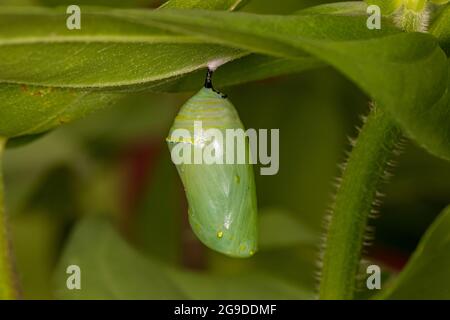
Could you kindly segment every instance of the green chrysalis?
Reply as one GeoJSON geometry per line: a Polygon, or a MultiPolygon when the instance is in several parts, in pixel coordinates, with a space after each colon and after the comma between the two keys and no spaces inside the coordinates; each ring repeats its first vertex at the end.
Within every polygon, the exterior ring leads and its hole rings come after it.
{"type": "MultiPolygon", "coordinates": [[[[237,129],[243,133],[245,130],[236,110],[229,100],[222,94],[213,89],[211,81],[212,71],[209,69],[204,87],[184,104],[180,110],[170,130],[167,140],[174,161],[174,156],[177,152],[185,161],[175,161],[178,172],[184,186],[189,206],[189,219],[191,227],[196,235],[205,245],[214,250],[233,257],[248,257],[253,255],[257,248],[257,212],[256,195],[253,168],[249,160],[250,154],[248,138],[243,145],[246,154],[245,162],[234,161],[234,163],[222,162],[207,163],[203,158],[199,159],[196,155],[203,155],[207,152],[215,159],[225,159],[230,149],[226,148],[227,142],[231,142],[231,138],[227,138],[227,129],[237,129]],[[205,136],[205,130],[214,129],[217,134],[221,134],[224,139],[219,139],[218,135],[205,136]],[[203,131],[195,130],[200,123],[203,131]]],[[[237,148],[233,148],[235,156],[240,152],[237,148]]]]}

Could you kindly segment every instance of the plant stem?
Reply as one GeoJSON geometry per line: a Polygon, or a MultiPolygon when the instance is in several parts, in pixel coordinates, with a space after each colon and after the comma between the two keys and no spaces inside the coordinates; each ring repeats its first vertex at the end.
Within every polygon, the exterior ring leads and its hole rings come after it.
{"type": "Polygon", "coordinates": [[[6,142],[6,138],[0,137],[0,299],[16,299],[17,293],[14,284],[15,283],[13,271],[12,256],[8,234],[7,220],[6,218],[4,202],[4,194],[2,168],[2,160],[6,142]]]}
{"type": "Polygon", "coordinates": [[[322,270],[319,297],[321,299],[352,299],[355,291],[367,224],[377,194],[377,190],[385,175],[386,169],[396,147],[402,136],[401,131],[389,116],[375,106],[371,111],[362,128],[343,172],[342,180],[338,190],[329,223],[325,249],[322,261],[322,270]]]}

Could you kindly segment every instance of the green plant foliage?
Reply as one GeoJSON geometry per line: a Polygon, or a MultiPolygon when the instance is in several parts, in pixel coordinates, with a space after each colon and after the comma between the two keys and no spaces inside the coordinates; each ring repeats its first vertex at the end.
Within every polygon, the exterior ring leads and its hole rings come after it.
{"type": "Polygon", "coordinates": [[[433,224],[429,228],[423,237],[407,265],[398,278],[396,279],[382,296],[383,298],[390,299],[450,299],[450,280],[448,272],[450,265],[450,258],[448,254],[450,247],[449,228],[450,230],[450,207],[443,211],[433,224]]]}
{"type": "MultiPolygon", "coordinates": [[[[204,68],[207,62],[214,59],[232,60],[242,56],[243,51],[216,45],[206,44],[187,36],[179,35],[146,25],[141,21],[124,17],[119,13],[110,14],[93,9],[83,14],[83,29],[74,33],[66,29],[64,22],[65,12],[61,9],[42,9],[38,8],[18,9],[3,8],[0,13],[2,17],[0,31],[1,59],[4,63],[0,77],[0,94],[2,98],[0,134],[9,137],[39,133],[73,120],[104,107],[121,97],[117,94],[103,92],[112,90],[129,91],[151,89],[159,91],[192,90],[199,73],[193,75],[186,80],[178,80],[180,76],[204,68]],[[24,28],[24,21],[36,27],[24,28]],[[31,69],[28,64],[30,57],[34,63],[31,69]]],[[[321,65],[316,59],[302,56],[296,61],[253,55],[237,61],[218,73],[217,85],[229,85],[303,70],[321,65]],[[241,70],[244,65],[247,70],[245,75],[236,77],[236,71],[241,70]]]]}
{"type": "Polygon", "coordinates": [[[392,158],[398,142],[401,137],[401,131],[392,120],[386,112],[375,107],[367,117],[343,171],[342,181],[339,186],[329,219],[329,226],[326,238],[325,249],[322,260],[324,266],[321,276],[320,299],[351,299],[357,286],[356,283],[361,259],[362,245],[365,240],[367,222],[372,211],[377,192],[385,175],[386,165],[392,158]],[[339,278],[335,276],[335,270],[341,270],[339,278]]]}
{"type": "Polygon", "coordinates": [[[369,5],[376,5],[380,7],[381,11],[381,13],[387,15],[391,14],[398,9],[403,5],[403,0],[366,0],[365,2],[369,5]]]}
{"type": "Polygon", "coordinates": [[[438,39],[439,43],[448,56],[450,55],[450,6],[446,6],[442,11],[434,22],[431,26],[429,32],[438,39]]]}
{"type": "MultiPolygon", "coordinates": [[[[220,88],[244,83],[252,81],[264,79],[301,72],[307,70],[325,66],[326,65],[313,57],[309,56],[304,56],[293,59],[288,59],[259,54],[250,54],[228,63],[224,65],[214,72],[214,85],[220,88]],[[246,72],[242,72],[244,67],[246,72]]],[[[189,74],[180,78],[173,79],[151,88],[152,91],[170,92],[189,91],[198,90],[198,84],[203,83],[205,76],[205,70],[200,70],[189,74]]]]}
{"type": "MultiPolygon", "coordinates": [[[[75,3],[82,8],[85,6],[105,6],[118,8],[135,7],[141,7],[145,8],[150,7],[155,7],[160,4],[164,0],[79,0],[75,3]]],[[[45,6],[68,6],[74,4],[74,2],[70,0],[31,0],[32,4],[36,5],[37,4],[45,6]]],[[[18,1],[14,0],[12,1],[18,1]]]]}
{"type": "Polygon", "coordinates": [[[0,95],[2,98],[0,109],[0,136],[11,137],[26,135],[30,135],[43,132],[60,125],[85,116],[93,112],[106,107],[118,98],[119,94],[101,93],[95,93],[91,91],[75,91],[67,89],[54,89],[50,87],[40,87],[24,85],[4,84],[0,86],[0,95]]]}
{"type": "Polygon", "coordinates": [[[286,299],[311,298],[311,294],[301,289],[269,276],[254,274],[223,278],[223,277],[204,275],[172,269],[156,261],[142,256],[123,241],[110,224],[100,220],[86,220],[81,222],[72,235],[67,248],[56,272],[54,281],[57,297],[65,299],[181,299],[185,298],[200,299],[204,298],[217,299],[286,299]],[[66,286],[66,267],[72,264],[77,264],[82,270],[82,290],[68,290],[66,286]]]}
{"type": "MultiPolygon", "coordinates": [[[[175,31],[196,33],[209,41],[225,43],[265,53],[295,57],[307,50],[341,70],[378,101],[381,107],[386,107],[404,127],[409,134],[430,151],[444,158],[449,158],[448,143],[449,129],[446,114],[448,103],[445,85],[448,81],[447,64],[443,55],[430,38],[423,35],[399,35],[370,40],[365,39],[381,36],[376,32],[371,32],[365,28],[362,17],[327,16],[318,12],[297,17],[260,17],[207,12],[187,15],[171,12],[151,13],[151,19],[144,19],[145,13],[136,12],[124,13],[115,12],[112,17],[97,17],[94,12],[91,20],[87,13],[85,29],[90,30],[89,23],[95,24],[95,36],[88,32],[75,36],[74,42],[92,39],[92,50],[89,45],[79,53],[80,59],[64,65],[59,69],[46,63],[49,54],[53,55],[52,61],[59,61],[72,52],[71,43],[55,43],[50,51],[40,49],[39,40],[33,40],[33,44],[27,44],[27,37],[42,37],[43,42],[48,36],[48,27],[55,31],[53,19],[59,20],[58,15],[52,15],[45,11],[37,10],[31,16],[31,24],[34,20],[42,27],[32,29],[41,34],[21,35],[20,28],[11,34],[10,30],[14,28],[14,21],[20,21],[16,13],[6,10],[3,21],[8,24],[9,33],[4,44],[10,49],[1,51],[10,56],[26,58],[25,51],[31,52],[29,46],[34,46],[35,68],[20,71],[21,61],[9,61],[0,75],[3,81],[56,86],[66,86],[78,88],[104,86],[109,87],[118,85],[127,87],[134,83],[140,87],[145,83],[166,79],[204,66],[207,60],[213,58],[233,59],[241,53],[226,48],[200,44],[180,45],[176,41],[195,41],[187,37],[175,35],[142,25],[153,22],[175,31]],[[114,65],[125,65],[123,75],[118,69],[111,74],[104,67],[106,82],[98,78],[102,72],[93,72],[89,60],[100,49],[105,56],[109,50],[97,42],[111,36],[120,42],[120,35],[107,27],[113,22],[122,26],[127,39],[132,40],[133,36],[146,38],[143,42],[130,44],[138,46],[155,45],[156,49],[144,51],[154,53],[167,51],[167,61],[157,61],[160,69],[150,68],[138,63],[141,56],[145,64],[152,58],[140,53],[135,59],[130,57],[130,52],[124,52],[133,67],[118,63],[114,65]],[[187,59],[180,60],[178,55],[170,55],[178,44],[184,55],[198,56],[200,50],[203,58],[185,65],[187,59]],[[423,80],[425,72],[432,73],[436,84],[423,80]],[[393,74],[390,82],[378,83],[384,74],[393,74]],[[408,61],[410,66],[397,62],[399,55],[404,55],[403,60],[408,61]],[[268,28],[278,32],[255,34],[268,28]],[[165,38],[160,44],[152,37],[165,38]],[[342,28],[333,28],[340,19],[342,28]],[[347,42],[343,40],[359,40],[363,43],[347,42]],[[40,59],[35,50],[46,55],[40,59]],[[57,74],[49,80],[48,72],[57,74]],[[208,59],[205,50],[212,53],[208,59]],[[199,31],[197,27],[209,25],[199,31]],[[401,82],[403,78],[408,79],[408,83],[401,82]],[[393,49],[398,47],[402,48],[402,52],[393,49]],[[412,94],[405,94],[406,90],[411,90],[412,94]],[[425,112],[432,106],[433,112],[425,112]],[[352,30],[351,35],[343,30],[352,30]],[[424,114],[420,118],[413,114],[424,114]],[[420,46],[414,46],[419,42],[424,43],[420,46]],[[133,22],[127,20],[131,15],[133,22]],[[57,77],[64,72],[63,78],[57,77]],[[140,22],[139,26],[132,24],[140,22]]],[[[114,59],[122,60],[118,42],[111,54],[111,60],[105,63],[114,64],[114,59]]],[[[56,37],[70,37],[59,21],[56,30],[63,29],[56,37]]],[[[382,34],[390,34],[393,30],[385,26],[382,34]]]]}
{"type": "Polygon", "coordinates": [[[17,267],[17,273],[21,275],[20,279],[21,281],[22,297],[26,299],[53,299],[52,287],[49,284],[52,278],[54,266],[57,260],[59,248],[54,244],[63,240],[62,234],[63,226],[62,222],[60,218],[46,211],[30,211],[25,214],[13,217],[11,220],[11,230],[13,235],[14,249],[17,267]]]}
{"type": "MultiPolygon", "coordinates": [[[[448,269],[450,208],[445,209],[425,233],[425,227],[449,200],[450,120],[450,7],[445,0],[429,1],[426,8],[430,19],[428,33],[406,33],[401,30],[401,9],[421,10],[426,1],[376,0],[344,2],[314,6],[324,0],[253,1],[225,0],[170,0],[154,11],[164,0],[82,1],[82,30],[68,31],[65,25],[67,0],[0,0],[0,141],[10,138],[4,160],[7,206],[24,298],[101,299],[311,299],[316,284],[313,275],[320,223],[331,189],[329,181],[336,174],[335,163],[343,161],[344,134],[355,135],[356,114],[367,113],[367,97],[378,105],[354,145],[332,208],[337,221],[326,236],[330,251],[323,261],[321,298],[370,298],[372,292],[354,293],[365,228],[388,159],[401,132],[412,139],[405,155],[400,158],[399,174],[387,188],[388,196],[377,230],[377,242],[370,260],[383,267],[382,291],[374,298],[393,299],[450,299],[448,269]],[[256,178],[260,211],[259,252],[250,259],[235,259],[209,251],[189,233],[182,221],[184,205],[182,187],[169,161],[163,141],[177,108],[191,95],[173,93],[197,90],[203,82],[207,64],[214,59],[224,63],[214,74],[215,85],[229,94],[247,128],[279,128],[283,135],[280,153],[283,165],[278,176],[256,178]],[[127,157],[143,161],[130,150],[146,148],[152,148],[150,171],[140,177],[141,189],[130,196],[127,157]],[[82,266],[82,290],[68,291],[66,267],[72,263],[82,266]],[[381,6],[382,30],[369,30],[366,25],[368,3],[381,6]],[[66,231],[76,217],[106,215],[117,228],[100,219],[82,218],[67,241],[66,231]],[[378,262],[376,251],[392,241],[402,248],[378,262]],[[422,234],[423,238],[403,271],[399,267],[422,234]],[[199,272],[188,271],[189,259],[196,260],[199,272]],[[45,285],[54,270],[54,293],[45,285]],[[277,77],[319,68],[299,76],[277,77]],[[70,122],[59,130],[49,131],[70,122]]],[[[0,296],[14,298],[14,278],[0,271],[0,296]]],[[[10,256],[3,254],[0,268],[9,272],[10,256]]],[[[0,244],[5,254],[9,239],[3,235],[0,244]]]]}
{"type": "MultiPolygon", "coordinates": [[[[16,288],[14,283],[10,244],[8,228],[6,224],[7,222],[5,206],[5,201],[2,170],[0,170],[0,299],[15,299],[17,296],[16,288]]],[[[5,150],[6,139],[0,137],[0,169],[2,164],[2,157],[5,150]]]]}
{"type": "Polygon", "coordinates": [[[85,220],[77,229],[72,236],[57,269],[55,283],[57,289],[56,293],[59,298],[118,299],[165,299],[169,298],[175,299],[184,297],[158,264],[144,258],[125,244],[115,232],[111,226],[99,220],[85,220]],[[78,265],[83,273],[81,286],[82,290],[69,291],[66,286],[66,267],[73,264],[78,265]]]}
{"type": "Polygon", "coordinates": [[[246,4],[250,0],[211,0],[207,1],[199,0],[170,0],[160,7],[162,8],[193,8],[215,10],[228,10],[232,11],[237,9],[241,7],[246,4]]]}
{"type": "Polygon", "coordinates": [[[20,84],[83,89],[125,87],[136,85],[140,86],[156,81],[174,77],[205,67],[207,61],[214,59],[231,60],[243,54],[235,49],[199,43],[191,38],[170,33],[143,24],[137,20],[132,21],[102,12],[83,9],[83,25],[80,31],[68,30],[64,22],[67,15],[63,9],[5,9],[1,10],[0,41],[2,48],[0,57],[5,63],[0,81],[20,84]],[[26,61],[34,63],[31,69],[26,61]]]}
{"type": "MultiPolygon", "coordinates": [[[[148,13],[147,22],[169,30],[194,34],[204,40],[230,45],[253,51],[285,57],[295,57],[302,54],[306,51],[332,65],[351,79],[394,117],[408,134],[429,151],[446,159],[450,159],[450,134],[448,108],[449,101],[448,92],[449,81],[448,72],[449,66],[447,57],[439,46],[435,38],[425,34],[413,33],[407,34],[401,33],[386,21],[380,33],[366,29],[365,23],[366,14],[357,11],[351,15],[337,15],[321,14],[319,10],[311,14],[307,13],[289,17],[273,16],[260,16],[242,13],[230,14],[215,12],[198,11],[188,16],[176,11],[166,11],[160,14],[148,13]]],[[[146,13],[129,13],[133,16],[146,13]]],[[[324,5],[322,10],[327,11],[324,5]]]]}

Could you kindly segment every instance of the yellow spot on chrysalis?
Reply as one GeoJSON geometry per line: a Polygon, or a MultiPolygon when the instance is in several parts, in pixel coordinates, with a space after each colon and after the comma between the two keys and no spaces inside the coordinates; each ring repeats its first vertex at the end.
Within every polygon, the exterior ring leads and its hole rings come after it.
{"type": "Polygon", "coordinates": [[[220,231],[217,233],[217,237],[220,238],[224,237],[223,236],[223,232],[221,231],[220,231]]]}
{"type": "Polygon", "coordinates": [[[240,176],[239,175],[235,175],[235,181],[238,185],[240,182],[240,176]]]}
{"type": "Polygon", "coordinates": [[[242,251],[245,251],[246,249],[246,245],[245,244],[241,244],[239,248],[241,252],[242,251]]]}

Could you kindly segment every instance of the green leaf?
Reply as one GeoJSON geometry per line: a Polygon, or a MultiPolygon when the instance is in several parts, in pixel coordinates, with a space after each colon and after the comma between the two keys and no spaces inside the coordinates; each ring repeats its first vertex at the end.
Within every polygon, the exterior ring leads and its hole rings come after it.
{"type": "MultiPolygon", "coordinates": [[[[104,89],[137,90],[148,89],[172,79],[196,70],[205,68],[208,61],[218,59],[224,62],[235,59],[244,55],[243,51],[216,45],[201,43],[192,37],[179,35],[163,31],[145,24],[146,16],[131,18],[117,10],[100,13],[95,11],[83,13],[83,26],[81,31],[70,31],[65,27],[63,14],[53,10],[34,10],[16,12],[11,9],[4,9],[0,22],[7,26],[8,32],[0,32],[0,44],[3,48],[0,52],[1,63],[0,82],[17,83],[21,84],[82,89],[100,88],[104,89]],[[34,62],[31,69],[26,62],[34,62]],[[28,28],[23,27],[26,18],[28,28]]],[[[240,62],[235,69],[241,69],[243,62],[248,66],[247,79],[252,80],[267,76],[280,74],[280,70],[276,68],[273,73],[269,73],[268,64],[282,67],[284,72],[313,63],[317,64],[317,59],[301,56],[299,61],[292,62],[257,56],[240,62]],[[261,70],[261,64],[267,68],[261,70]]],[[[230,83],[242,82],[237,76],[230,83]]]]}
{"type": "Polygon", "coordinates": [[[163,273],[161,268],[158,264],[146,259],[126,245],[109,225],[99,220],[84,220],[73,234],[59,264],[55,275],[56,297],[63,299],[178,299],[185,297],[167,275],[163,273]],[[66,284],[67,277],[66,270],[69,265],[78,265],[81,270],[81,290],[68,290],[66,284]]]}
{"type": "Polygon", "coordinates": [[[291,58],[305,57],[305,51],[314,44],[338,43],[348,41],[373,39],[401,32],[394,25],[386,21],[383,30],[372,31],[367,28],[365,22],[367,18],[362,5],[356,2],[352,9],[348,4],[339,5],[333,4],[329,6],[325,5],[307,9],[291,16],[267,15],[260,15],[248,13],[234,13],[199,10],[191,10],[188,16],[181,10],[170,10],[147,12],[135,10],[124,10],[116,11],[120,16],[139,20],[143,23],[169,31],[197,36],[204,41],[223,44],[229,46],[244,48],[250,51],[291,58]],[[339,10],[342,6],[345,10],[339,10]]]}
{"type": "Polygon", "coordinates": [[[11,217],[10,221],[10,225],[17,271],[21,282],[22,294],[22,298],[29,299],[52,299],[51,288],[49,285],[58,253],[60,249],[59,243],[63,240],[64,221],[61,217],[56,217],[46,211],[32,209],[24,214],[11,217]]]}
{"type": "MultiPolygon", "coordinates": [[[[110,7],[119,8],[125,7],[132,8],[141,7],[145,8],[154,7],[160,4],[162,2],[159,0],[78,0],[75,4],[82,8],[85,6],[106,6],[110,7]]],[[[73,0],[19,0],[22,1],[29,1],[28,5],[32,5],[53,6],[68,6],[74,4],[73,0]]],[[[17,0],[5,0],[8,1],[13,1],[12,5],[16,5],[17,0]]]]}
{"type": "MultiPolygon", "coordinates": [[[[258,54],[251,54],[230,62],[217,69],[214,74],[214,83],[217,88],[222,88],[228,86],[240,84],[262,79],[302,72],[307,70],[324,66],[324,64],[315,58],[310,56],[306,56],[295,59],[288,59],[258,54]]],[[[152,87],[151,91],[164,91],[173,92],[198,90],[200,84],[204,81],[205,75],[205,70],[200,70],[183,77],[167,81],[157,86],[152,87]]]]}
{"type": "Polygon", "coordinates": [[[226,10],[233,11],[241,7],[246,4],[250,0],[210,0],[206,1],[202,0],[170,0],[160,7],[162,8],[193,8],[213,10],[226,10]]]}
{"type": "MultiPolygon", "coordinates": [[[[41,133],[104,107],[120,97],[118,93],[98,92],[97,89],[137,90],[148,89],[155,91],[183,91],[197,89],[203,81],[205,67],[208,61],[218,59],[225,61],[235,59],[243,55],[243,51],[218,45],[206,44],[191,37],[179,35],[144,24],[145,16],[137,19],[122,15],[120,10],[83,8],[82,30],[68,31],[65,26],[66,13],[60,9],[26,8],[21,9],[1,8],[0,13],[0,61],[0,95],[2,103],[0,107],[0,135],[11,137],[41,133]],[[181,77],[193,71],[198,71],[186,78],[181,77]]],[[[257,55],[250,55],[231,64],[217,74],[217,85],[222,86],[300,71],[322,65],[315,58],[303,57],[294,61],[257,55]],[[247,71],[242,75],[244,66],[247,71]]]]}
{"type": "Polygon", "coordinates": [[[78,225],[72,236],[56,271],[55,279],[56,297],[63,299],[184,299],[188,298],[230,299],[302,299],[311,298],[311,294],[275,278],[256,273],[225,278],[221,277],[182,271],[170,268],[156,261],[144,257],[124,242],[118,235],[109,223],[99,220],[85,220],[78,225]],[[66,286],[67,275],[66,267],[73,264],[78,265],[81,269],[81,290],[68,290],[66,286]]]}
{"type": "MultiPolygon", "coordinates": [[[[108,9],[92,9],[82,6],[82,30],[69,30],[66,26],[67,15],[64,8],[51,9],[37,8],[3,8],[0,12],[0,59],[5,58],[3,72],[0,76],[0,82],[17,83],[23,84],[78,88],[84,89],[88,88],[125,86],[145,86],[149,83],[181,75],[197,69],[206,67],[207,62],[214,59],[228,61],[243,55],[239,50],[200,43],[185,36],[181,36],[146,25],[135,19],[131,21],[124,16],[108,14],[108,9]],[[31,69],[29,63],[34,64],[31,69]]],[[[240,0],[188,1],[170,0],[160,8],[201,8],[219,10],[234,10],[244,2],[240,0]]]]}
{"type": "Polygon", "coordinates": [[[8,137],[28,135],[44,132],[52,128],[85,116],[92,112],[105,107],[109,105],[120,97],[119,94],[107,93],[100,93],[89,91],[76,91],[69,89],[57,89],[50,87],[41,87],[22,85],[4,84],[0,86],[0,95],[1,99],[0,108],[0,135],[8,137]]]}
{"type": "Polygon", "coordinates": [[[96,88],[133,87],[145,88],[154,82],[188,73],[206,66],[208,61],[216,59],[228,61],[243,55],[242,51],[226,47],[201,43],[191,37],[181,36],[146,25],[137,19],[130,21],[118,14],[110,14],[108,9],[83,9],[82,30],[68,30],[65,23],[66,15],[63,8],[53,9],[43,9],[31,8],[18,10],[5,8],[0,11],[0,58],[1,62],[0,82],[34,85],[86,89],[96,88]]]}
{"type": "Polygon", "coordinates": [[[305,51],[333,66],[352,80],[375,100],[381,108],[386,109],[410,136],[430,152],[445,159],[450,159],[450,122],[448,89],[449,83],[447,58],[435,39],[428,34],[412,33],[399,33],[398,29],[384,21],[382,30],[368,30],[365,25],[366,16],[365,12],[356,11],[350,15],[332,15],[316,13],[310,14],[306,13],[293,16],[277,16],[236,13],[211,12],[194,10],[188,15],[176,10],[168,10],[163,12],[153,13],[140,13],[130,12],[130,15],[148,15],[146,22],[168,30],[193,34],[204,40],[237,47],[256,52],[292,58],[304,55],[305,51]]]}
{"type": "MultiPolygon", "coordinates": [[[[67,15],[63,7],[55,9],[31,8],[3,8],[0,12],[0,44],[2,48],[0,58],[5,57],[4,72],[0,77],[0,82],[24,83],[32,85],[44,85],[81,88],[118,86],[150,82],[182,74],[206,66],[206,62],[213,58],[228,61],[242,54],[236,50],[191,42],[189,38],[162,31],[144,24],[138,20],[129,21],[124,17],[108,15],[108,9],[91,9],[83,6],[82,13],[82,30],[68,30],[65,23],[67,15]],[[22,68],[25,61],[33,64],[33,68],[22,68]]],[[[235,10],[246,1],[239,0],[189,1],[170,0],[160,8],[199,8],[219,10],[235,10]]]]}
{"type": "Polygon", "coordinates": [[[403,0],[365,0],[365,2],[369,5],[376,5],[380,7],[381,11],[382,14],[387,15],[391,14],[398,9],[403,5],[403,0]]]}
{"type": "Polygon", "coordinates": [[[361,1],[351,1],[347,2],[328,3],[305,8],[299,10],[294,14],[325,14],[346,15],[351,15],[356,13],[361,14],[365,12],[367,8],[367,4],[361,1]]]}
{"type": "Polygon", "coordinates": [[[391,299],[450,299],[450,277],[448,272],[450,268],[450,258],[449,254],[450,248],[450,238],[449,234],[450,226],[450,207],[447,207],[429,228],[423,237],[407,265],[393,284],[387,290],[381,297],[391,299]]]}
{"type": "Polygon", "coordinates": [[[440,45],[444,50],[449,57],[450,53],[450,5],[447,5],[438,16],[431,26],[429,32],[438,39],[440,45]]]}
{"type": "Polygon", "coordinates": [[[299,288],[279,279],[264,273],[258,272],[245,273],[241,275],[232,276],[210,275],[207,276],[191,272],[171,272],[171,276],[177,283],[179,287],[189,299],[215,299],[238,300],[242,299],[263,300],[269,299],[282,300],[288,300],[295,299],[306,300],[313,299],[313,295],[310,291],[299,288]]]}
{"type": "MultiPolygon", "coordinates": [[[[51,86],[42,87],[43,83],[38,84],[42,86],[31,86],[24,84],[19,85],[13,84],[3,84],[0,88],[0,95],[2,103],[0,107],[0,136],[11,137],[41,133],[67,122],[77,119],[106,106],[121,97],[117,94],[103,93],[56,88],[51,86]]],[[[21,40],[37,44],[39,36],[46,36],[55,40],[62,34],[67,36],[74,35],[65,28],[65,13],[63,9],[49,10],[38,8],[24,8],[18,9],[2,8],[0,23],[5,28],[0,28],[0,43],[5,42],[15,43],[12,47],[18,45],[15,50],[19,50],[21,40]],[[30,27],[29,22],[36,23],[36,27],[30,27]],[[17,19],[13,26],[8,24],[17,19]],[[4,32],[7,28],[11,32],[4,32]],[[62,33],[58,35],[58,30],[62,33]],[[28,21],[24,23],[23,19],[28,21]]],[[[105,30],[109,30],[113,33],[121,30],[126,33],[138,32],[139,27],[132,23],[113,21],[107,17],[94,22],[87,17],[86,22],[83,14],[83,27],[91,30],[91,34],[105,34],[105,30]]],[[[67,63],[67,59],[72,59],[72,54],[85,46],[79,43],[67,44],[62,44],[58,52],[65,61],[61,62],[66,68],[72,63],[67,63]]],[[[39,53],[44,60],[38,61],[33,57],[34,62],[43,64],[50,68],[54,68],[53,60],[49,59],[51,53],[44,51],[39,53]]],[[[96,44],[102,46],[99,50],[107,49],[112,43],[96,44]]],[[[28,75],[31,80],[35,65],[24,72],[33,71],[28,75]]],[[[165,34],[153,28],[144,28],[148,30],[152,30],[157,34],[165,34]]],[[[17,52],[24,58],[28,59],[30,54],[17,52]]],[[[37,52],[39,45],[34,47],[33,52],[37,52]]],[[[88,74],[93,74],[91,70],[84,69],[88,74]]],[[[98,55],[94,53],[93,57],[96,61],[98,55]]],[[[218,7],[222,1],[216,1],[218,7]]],[[[53,53],[53,59],[57,54],[53,53]]],[[[76,60],[80,56],[74,56],[76,60]]],[[[54,44],[57,48],[59,44],[54,44]]],[[[139,54],[139,50],[134,53],[139,54]]],[[[96,62],[91,60],[91,64],[96,62]]],[[[64,42],[64,39],[58,38],[64,42]]]]}
{"type": "MultiPolygon", "coordinates": [[[[0,96],[2,100],[0,104],[0,135],[10,137],[38,134],[83,117],[94,112],[107,107],[120,99],[122,94],[114,92],[99,92],[95,90],[83,91],[60,88],[9,84],[2,84],[0,88],[0,96]]],[[[294,73],[324,65],[313,58],[309,57],[293,60],[288,60],[280,58],[274,58],[261,55],[250,55],[225,65],[215,73],[215,83],[218,87],[222,87],[279,75],[294,73]],[[245,66],[247,72],[241,74],[245,66]]],[[[178,78],[162,83],[152,89],[154,91],[187,91],[197,89],[204,82],[205,70],[199,70],[186,77],[178,78]]]]}

